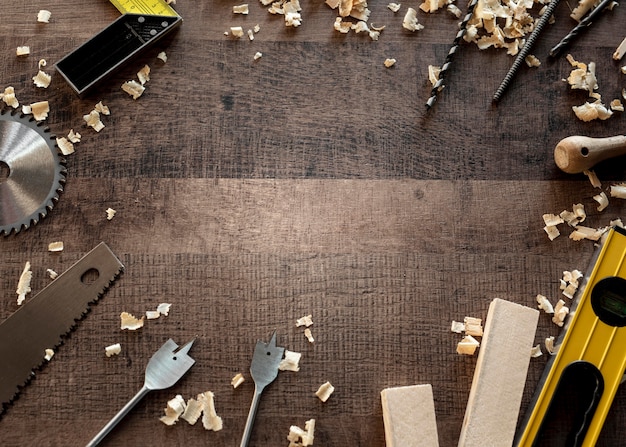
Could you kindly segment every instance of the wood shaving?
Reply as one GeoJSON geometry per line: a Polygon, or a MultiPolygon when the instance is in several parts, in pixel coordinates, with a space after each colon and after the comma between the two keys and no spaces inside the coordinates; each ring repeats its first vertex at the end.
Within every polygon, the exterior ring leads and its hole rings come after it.
{"type": "Polygon", "coordinates": [[[514,56],[519,52],[519,48],[524,44],[526,36],[535,29],[535,19],[531,13],[536,3],[532,0],[521,2],[511,2],[500,0],[486,0],[478,2],[475,8],[473,16],[468,23],[467,30],[463,38],[468,42],[474,42],[481,51],[491,47],[499,49],[506,49],[507,54],[514,56]]]}
{"type": "Polygon", "coordinates": [[[532,358],[536,358],[542,356],[543,354],[541,350],[541,346],[538,344],[531,349],[531,356],[532,358]]]}
{"type": "Polygon", "coordinates": [[[32,113],[30,105],[23,105],[22,108],[22,112],[24,115],[28,115],[32,113]]]}
{"type": "Polygon", "coordinates": [[[598,241],[607,229],[608,228],[603,228],[597,229],[584,226],[577,226],[575,230],[569,236],[571,240],[578,241],[585,239],[594,241],[598,241]]]}
{"type": "Polygon", "coordinates": [[[525,63],[526,63],[528,67],[539,67],[541,64],[540,60],[535,56],[533,55],[527,55],[525,59],[525,63]]]}
{"type": "Polygon", "coordinates": [[[49,348],[44,350],[44,358],[46,361],[50,361],[52,359],[55,354],[54,350],[49,348]]]}
{"type": "Polygon", "coordinates": [[[233,13],[236,14],[241,14],[245,15],[249,14],[249,5],[247,4],[243,4],[239,5],[234,5],[232,9],[233,13]]]}
{"type": "Polygon", "coordinates": [[[111,208],[107,208],[106,211],[106,217],[109,221],[113,219],[117,212],[117,211],[111,208]]]}
{"type": "Polygon", "coordinates": [[[585,122],[596,120],[596,119],[605,120],[611,117],[613,113],[611,110],[606,108],[606,106],[599,101],[597,101],[592,103],[586,102],[580,106],[572,106],[572,110],[573,110],[577,118],[585,122]]]}
{"type": "Polygon", "coordinates": [[[46,88],[50,85],[51,79],[51,75],[48,74],[41,70],[39,70],[37,74],[32,79],[35,85],[40,88],[46,88]]]}
{"type": "Polygon", "coordinates": [[[289,433],[286,439],[290,442],[288,447],[303,447],[312,446],[314,442],[315,419],[311,419],[305,422],[305,428],[304,430],[299,427],[294,425],[290,427],[289,433]]]}
{"type": "Polygon", "coordinates": [[[10,107],[15,108],[19,107],[19,102],[16,97],[15,94],[14,88],[11,86],[7,87],[6,87],[4,91],[0,96],[5,104],[10,107]]]}
{"type": "Polygon", "coordinates": [[[144,325],[144,319],[143,315],[140,320],[131,314],[123,311],[120,315],[121,322],[120,326],[122,330],[136,330],[142,328],[144,325]]]}
{"type": "Polygon", "coordinates": [[[611,197],[623,199],[626,199],[626,184],[622,183],[623,184],[612,185],[610,188],[610,193],[611,197]]]}
{"type": "Polygon", "coordinates": [[[48,268],[46,271],[51,279],[53,280],[57,278],[58,277],[58,273],[52,269],[48,268]]]}
{"type": "Polygon", "coordinates": [[[145,87],[135,80],[131,80],[124,83],[121,88],[135,100],[136,100],[145,92],[145,87]]]}
{"type": "Polygon", "coordinates": [[[168,316],[170,311],[171,305],[170,303],[161,303],[157,306],[157,310],[160,314],[164,316],[168,316]]]}
{"type": "Polygon", "coordinates": [[[30,47],[28,46],[18,46],[16,49],[16,56],[20,57],[27,56],[30,54],[30,47]]]}
{"type": "Polygon", "coordinates": [[[254,39],[254,33],[252,29],[248,29],[247,32],[248,37],[250,41],[253,41],[254,39]]]}
{"type": "Polygon", "coordinates": [[[447,5],[446,10],[451,14],[458,19],[462,16],[462,11],[455,5],[450,3],[450,4],[447,5]]]}
{"type": "Polygon", "coordinates": [[[569,313],[569,307],[565,306],[565,302],[563,300],[559,300],[554,308],[554,315],[552,318],[552,320],[557,326],[562,327],[564,324],[565,319],[569,313]]]}
{"type": "Polygon", "coordinates": [[[242,27],[240,26],[230,27],[230,34],[234,36],[235,37],[239,38],[243,36],[244,36],[244,31],[242,27]]]}
{"type": "Polygon", "coordinates": [[[245,379],[242,373],[237,373],[231,380],[231,384],[234,389],[235,389],[241,385],[245,380],[245,379]]]}
{"type": "Polygon", "coordinates": [[[453,320],[451,324],[451,332],[462,334],[465,330],[465,324],[462,322],[458,322],[453,320]]]}
{"type": "Polygon", "coordinates": [[[161,315],[166,316],[168,316],[171,305],[170,303],[162,303],[158,305],[156,310],[150,310],[146,311],[146,319],[150,320],[153,319],[158,319],[161,315]]]}
{"type": "Polygon", "coordinates": [[[549,226],[555,226],[564,223],[564,221],[562,217],[554,214],[545,214],[542,216],[545,224],[549,226]]]}
{"type": "Polygon", "coordinates": [[[294,351],[285,350],[284,358],[279,364],[279,371],[288,371],[299,372],[299,363],[302,354],[294,351]]]}
{"type": "Polygon", "coordinates": [[[167,61],[167,55],[165,51],[161,51],[157,56],[157,59],[161,60],[164,63],[168,62],[167,61]]]}
{"type": "Polygon", "coordinates": [[[352,25],[351,27],[357,34],[362,32],[368,34],[372,40],[376,41],[378,40],[380,35],[380,31],[373,30],[369,28],[366,22],[362,21],[358,21],[357,23],[352,25]]]}
{"type": "Polygon", "coordinates": [[[203,404],[195,399],[192,398],[187,401],[183,414],[179,417],[186,421],[191,425],[195,425],[198,420],[202,414],[203,408],[203,404]]]}
{"type": "Polygon", "coordinates": [[[260,59],[263,55],[261,52],[256,52],[253,57],[253,58],[255,61],[260,59]]]}
{"type": "Polygon", "coordinates": [[[352,23],[348,21],[343,21],[341,17],[337,17],[335,20],[334,27],[335,30],[343,34],[345,34],[349,33],[352,28],[352,23]]]}
{"type": "Polygon", "coordinates": [[[160,421],[169,426],[176,424],[178,421],[180,416],[184,413],[186,406],[185,401],[181,395],[176,395],[174,398],[168,401],[165,410],[164,408],[165,415],[160,418],[160,421]]]}
{"type": "Polygon", "coordinates": [[[26,295],[32,291],[30,286],[33,274],[31,270],[31,264],[27,261],[22,272],[18,281],[16,292],[18,296],[17,301],[17,305],[20,306],[25,301],[26,295]]]}
{"type": "Polygon", "coordinates": [[[473,317],[466,316],[464,318],[465,334],[476,337],[477,336],[482,336],[483,334],[482,319],[473,317]]]}
{"type": "MultiPolygon", "coordinates": [[[[99,113],[106,116],[110,115],[110,111],[109,107],[104,105],[102,101],[100,101],[94,106],[94,110],[95,110],[99,113]]],[[[148,74],[149,72],[149,67],[148,69],[148,74]]]]}
{"type": "Polygon", "coordinates": [[[121,352],[121,345],[120,343],[116,343],[105,347],[105,354],[108,358],[114,355],[119,355],[121,352]]]}
{"type": "Polygon", "coordinates": [[[428,65],[428,77],[430,82],[434,87],[438,81],[440,76],[441,68],[440,66],[428,65]]]}
{"type": "Polygon", "coordinates": [[[46,119],[50,110],[48,101],[41,101],[34,103],[30,104],[30,108],[34,118],[38,121],[42,121],[46,119]]]}
{"type": "Polygon", "coordinates": [[[218,416],[216,412],[214,398],[214,394],[210,390],[199,395],[197,399],[203,406],[203,415],[202,419],[203,427],[207,430],[218,431],[223,428],[223,423],[222,418],[218,416]]]}
{"type": "Polygon", "coordinates": [[[329,382],[328,381],[324,383],[318,388],[318,389],[315,394],[322,402],[326,402],[328,399],[333,393],[335,389],[333,385],[329,382]]]}
{"type": "Polygon", "coordinates": [[[579,22],[580,22],[583,17],[588,12],[595,6],[600,2],[597,0],[579,0],[578,4],[572,11],[570,15],[571,18],[579,22]]]}
{"type": "Polygon", "coordinates": [[[418,22],[416,9],[409,7],[403,19],[402,24],[403,28],[413,32],[424,29],[424,26],[418,22]]]}
{"type": "Polygon", "coordinates": [[[395,13],[396,13],[400,10],[401,6],[401,4],[397,3],[389,3],[387,6],[388,9],[395,13]]]}
{"type": "Polygon", "coordinates": [[[212,392],[208,391],[198,395],[196,399],[191,398],[186,403],[182,395],[177,395],[172,399],[168,401],[165,410],[164,408],[165,415],[160,418],[160,421],[169,426],[174,425],[181,419],[187,421],[190,425],[194,425],[199,419],[202,414],[204,429],[217,431],[222,429],[222,419],[215,413],[214,396],[212,392]]]}
{"type": "Polygon", "coordinates": [[[607,197],[605,192],[601,192],[600,194],[593,196],[593,199],[599,203],[599,206],[597,207],[597,211],[601,212],[602,211],[608,207],[609,203],[608,197],[607,197]]]}
{"type": "Polygon", "coordinates": [[[587,176],[590,182],[594,188],[601,188],[601,183],[594,170],[585,170],[584,169],[583,174],[587,176]]]}
{"type": "Polygon", "coordinates": [[[551,241],[555,240],[559,235],[560,237],[560,232],[556,226],[552,225],[547,225],[543,228],[546,233],[551,241]]]}
{"type": "Polygon", "coordinates": [[[624,55],[625,53],[626,55],[626,37],[625,37],[617,48],[613,54],[613,59],[617,61],[622,59],[624,55]]]}
{"type": "Polygon", "coordinates": [[[433,13],[439,9],[447,5],[447,0],[424,0],[422,4],[419,7],[421,10],[427,13],[433,13]]]}
{"type": "Polygon", "coordinates": [[[150,79],[150,68],[148,65],[144,65],[144,66],[138,73],[137,71],[137,76],[139,81],[142,86],[146,84],[150,79]]]}
{"type": "Polygon", "coordinates": [[[148,310],[150,311],[146,311],[146,318],[147,320],[158,319],[160,315],[158,311],[152,311],[148,310]]]}
{"type": "Polygon", "coordinates": [[[42,23],[49,23],[49,21],[51,17],[51,12],[43,9],[38,12],[37,17],[37,22],[42,23]]]}
{"type": "Polygon", "coordinates": [[[74,145],[74,144],[64,137],[58,138],[57,136],[56,141],[56,143],[59,148],[60,149],[62,154],[66,156],[71,154],[75,152],[74,145]]]}
{"type": "Polygon", "coordinates": [[[38,68],[41,69],[47,65],[47,61],[44,59],[40,59],[38,63],[38,68]]]}
{"type": "Polygon", "coordinates": [[[68,140],[73,143],[79,143],[81,140],[81,134],[77,132],[76,132],[72,129],[71,129],[68,134],[67,137],[68,140]]]}
{"type": "Polygon", "coordinates": [[[615,99],[611,101],[610,105],[610,109],[613,111],[619,111],[623,112],[624,111],[624,107],[620,99],[615,99]]]}
{"type": "Polygon", "coordinates": [[[312,315],[306,315],[296,320],[296,327],[300,327],[302,326],[309,327],[313,324],[312,315]]]}
{"type": "Polygon", "coordinates": [[[548,298],[543,295],[539,294],[537,294],[536,299],[538,304],[538,308],[545,311],[548,314],[554,314],[554,309],[548,298]]]}
{"type": "Polygon", "coordinates": [[[283,4],[283,11],[285,22],[285,26],[297,27],[301,25],[302,21],[302,17],[300,12],[301,8],[298,0],[291,0],[283,4]]]}
{"type": "Polygon", "coordinates": [[[470,335],[466,335],[457,345],[457,353],[461,355],[473,355],[480,344],[475,338],[470,335]]]}
{"type": "Polygon", "coordinates": [[[555,344],[555,339],[554,335],[546,338],[544,343],[547,351],[550,355],[555,355],[558,350],[558,347],[555,347],[554,342],[555,344]]]}
{"type": "Polygon", "coordinates": [[[88,114],[83,116],[83,119],[88,126],[93,128],[96,132],[100,132],[105,126],[100,119],[100,113],[94,109],[88,114]]]}
{"type": "Polygon", "coordinates": [[[306,328],[304,331],[304,335],[310,343],[314,343],[315,340],[312,334],[312,332],[310,328],[306,328]]]}
{"type": "Polygon", "coordinates": [[[53,242],[49,243],[48,247],[48,251],[53,252],[59,252],[63,251],[64,247],[64,243],[61,241],[55,241],[57,242],[53,242]]]}

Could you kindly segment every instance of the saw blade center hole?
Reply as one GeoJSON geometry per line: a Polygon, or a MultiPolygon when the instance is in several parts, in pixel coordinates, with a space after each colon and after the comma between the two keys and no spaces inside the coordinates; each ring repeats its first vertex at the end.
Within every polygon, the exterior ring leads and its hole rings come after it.
{"type": "Polygon", "coordinates": [[[0,161],[0,183],[2,183],[6,181],[10,175],[10,169],[8,165],[8,164],[1,160],[0,161]]]}

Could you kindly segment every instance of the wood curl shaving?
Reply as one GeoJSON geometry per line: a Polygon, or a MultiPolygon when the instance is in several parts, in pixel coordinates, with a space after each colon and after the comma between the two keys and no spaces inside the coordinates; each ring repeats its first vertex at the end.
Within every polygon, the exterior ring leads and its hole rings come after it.
{"type": "Polygon", "coordinates": [[[121,323],[120,328],[123,330],[131,330],[133,331],[142,328],[144,325],[144,318],[143,316],[139,319],[135,317],[131,314],[123,311],[120,315],[121,323]]]}
{"type": "Polygon", "coordinates": [[[303,429],[297,426],[291,425],[287,439],[290,442],[288,447],[304,447],[313,446],[314,441],[315,419],[311,419],[305,422],[305,428],[303,429]]]}
{"type": "Polygon", "coordinates": [[[32,291],[30,286],[33,274],[31,270],[31,264],[27,261],[19,278],[16,293],[18,295],[17,302],[18,306],[22,305],[25,300],[27,294],[28,294],[32,291]]]}
{"type": "Polygon", "coordinates": [[[318,389],[315,394],[322,402],[326,402],[333,393],[335,389],[333,385],[329,382],[328,381],[324,383],[318,388],[318,389]]]}
{"type": "Polygon", "coordinates": [[[10,86],[9,86],[5,88],[4,92],[0,95],[3,101],[6,105],[11,107],[15,109],[15,108],[19,107],[19,102],[16,97],[15,94],[14,87],[10,86]]]}

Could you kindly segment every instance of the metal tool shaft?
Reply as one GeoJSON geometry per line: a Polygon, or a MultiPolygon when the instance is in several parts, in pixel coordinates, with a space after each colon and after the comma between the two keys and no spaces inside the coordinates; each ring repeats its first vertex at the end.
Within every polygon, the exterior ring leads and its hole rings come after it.
{"type": "Polygon", "coordinates": [[[464,18],[459,27],[460,28],[456,35],[452,45],[449,50],[443,65],[439,74],[439,77],[432,90],[429,98],[426,103],[427,108],[430,109],[434,104],[437,98],[437,94],[445,87],[444,82],[444,77],[449,69],[454,55],[458,50],[460,46],[461,40],[467,31],[467,25],[473,16],[473,12],[479,0],[472,0],[469,4],[467,13],[464,18]]]}
{"type": "Polygon", "coordinates": [[[126,415],[130,411],[150,390],[145,384],[138,393],[115,415],[102,429],[87,445],[87,447],[93,447],[99,444],[106,436],[126,415]]]}
{"type": "Polygon", "coordinates": [[[242,439],[240,447],[247,447],[249,443],[258,407],[258,406],[263,389],[255,385],[255,389],[253,398],[249,412],[246,422],[242,439]]]}
{"type": "Polygon", "coordinates": [[[534,29],[529,36],[524,45],[519,52],[515,60],[492,98],[494,102],[498,102],[509,85],[526,58],[530,53],[543,28],[547,25],[555,9],[559,2],[559,0],[551,0],[544,13],[538,21],[534,29]]]}
{"type": "Polygon", "coordinates": [[[609,4],[613,3],[616,0],[604,0],[596,6],[584,19],[580,21],[578,25],[571,30],[559,43],[550,50],[549,55],[555,57],[568,45],[585,30],[592,25],[594,19],[600,15],[605,10],[609,4]]]}

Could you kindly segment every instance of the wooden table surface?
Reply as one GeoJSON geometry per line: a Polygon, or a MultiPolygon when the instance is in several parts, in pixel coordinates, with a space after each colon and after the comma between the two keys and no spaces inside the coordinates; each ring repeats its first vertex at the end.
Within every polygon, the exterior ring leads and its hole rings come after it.
{"type": "MultiPolygon", "coordinates": [[[[125,265],[125,271],[0,419],[0,442],[6,446],[85,445],[142,385],[146,361],[168,337],[181,344],[197,336],[191,355],[197,363],[174,388],[148,394],[101,445],[239,445],[254,388],[248,372],[255,342],[277,331],[279,344],[302,354],[299,372],[282,372],[263,395],[250,446],[286,446],[289,427],[316,418],[315,446],[383,446],[385,441],[379,391],[386,387],[427,383],[433,386],[440,446],[457,444],[476,359],[455,354],[460,335],[450,332],[450,322],[468,315],[484,318],[490,301],[496,296],[533,307],[538,292],[557,301],[562,271],[586,268],[594,251],[594,242],[569,240],[567,229],[552,243],[544,233],[542,215],[585,204],[588,226],[600,227],[625,214],[625,202],[614,198],[602,213],[592,198],[597,193],[585,176],[561,173],[553,161],[554,144],[568,135],[611,136],[625,132],[624,115],[618,112],[608,120],[582,123],[570,108],[587,100],[584,92],[571,91],[564,81],[572,68],[564,57],[548,60],[547,51],[574,26],[568,4],[562,1],[533,51],[543,63],[537,68],[523,67],[497,107],[490,100],[514,59],[500,50],[479,51],[475,45],[462,44],[433,110],[425,111],[430,91],[426,67],[443,63],[459,21],[444,11],[417,15],[426,28],[412,34],[400,26],[407,6],[418,8],[418,1],[403,3],[400,13],[392,13],[385,2],[372,2],[370,23],[387,26],[376,43],[364,34],[341,35],[332,29],[337,13],[321,1],[301,0],[303,24],[291,29],[258,2],[251,2],[249,16],[233,15],[233,2],[178,0],[176,8],[184,19],[182,27],[121,69],[84,99],[76,96],[52,65],[120,15],[107,0],[25,0],[0,4],[0,87],[13,86],[22,105],[48,99],[51,108],[46,124],[60,137],[73,128],[84,136],[67,160],[67,183],[57,205],[36,227],[0,239],[0,320],[16,311],[16,284],[26,261],[32,263],[32,296],[50,283],[46,268],[62,272],[102,240],[107,243],[125,265]],[[212,390],[224,430],[215,433],[182,421],[170,428],[159,421],[167,401],[178,393],[187,398],[212,390]],[[120,311],[140,315],[163,301],[172,304],[170,313],[134,332],[120,330],[120,311]],[[145,93],[135,101],[119,88],[147,63],[152,69],[145,93]],[[100,100],[112,110],[101,133],[85,127],[82,117],[100,100]],[[31,80],[42,57],[53,80],[48,89],[35,88],[31,80]],[[261,26],[253,41],[223,35],[231,26],[254,27],[261,26]],[[314,344],[308,343],[295,319],[312,313],[314,344]],[[327,380],[337,389],[324,404],[313,393],[327,380]],[[107,359],[103,347],[120,342],[122,354],[107,359]],[[63,253],[49,253],[46,246],[52,241],[64,241],[63,253]],[[14,49],[22,44],[31,46],[30,56],[17,59],[14,49]],[[36,23],[38,10],[51,10],[50,24],[36,23]],[[233,390],[230,379],[242,371],[248,380],[233,390]],[[110,207],[118,212],[109,222],[104,211],[110,207]],[[384,59],[396,58],[393,68],[384,68],[384,59]],[[167,52],[167,63],[156,60],[160,51],[167,52]]],[[[626,12],[619,6],[602,18],[567,50],[580,62],[596,61],[599,90],[606,103],[620,96],[626,80],[611,56],[625,35],[626,12]]],[[[618,392],[598,445],[620,446],[626,426],[626,391],[618,392]]],[[[624,179],[624,157],[595,167],[604,189],[624,179]]],[[[548,358],[532,359],[522,412],[548,358]]],[[[535,342],[560,331],[543,313],[535,342]]]]}

